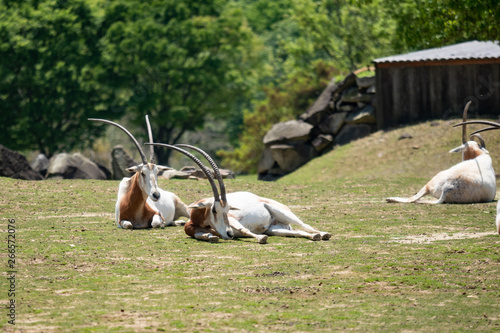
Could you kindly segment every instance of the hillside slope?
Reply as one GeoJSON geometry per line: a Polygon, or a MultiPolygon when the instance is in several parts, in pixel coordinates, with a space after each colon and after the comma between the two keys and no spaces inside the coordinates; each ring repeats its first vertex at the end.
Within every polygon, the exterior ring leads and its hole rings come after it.
{"type": "MultiPolygon", "coordinates": [[[[323,182],[334,179],[359,177],[370,178],[414,177],[425,178],[430,178],[440,171],[448,168],[461,161],[461,154],[450,154],[449,150],[461,145],[461,129],[451,127],[460,120],[444,120],[431,121],[387,131],[378,131],[367,137],[336,148],[332,151],[311,161],[296,171],[282,178],[278,182],[290,183],[323,182]],[[409,134],[411,138],[399,139],[409,134]]],[[[482,136],[493,160],[493,165],[497,173],[500,173],[500,130],[484,132],[482,136]]],[[[469,125],[467,132],[468,133],[483,127],[478,125],[469,125]]]]}

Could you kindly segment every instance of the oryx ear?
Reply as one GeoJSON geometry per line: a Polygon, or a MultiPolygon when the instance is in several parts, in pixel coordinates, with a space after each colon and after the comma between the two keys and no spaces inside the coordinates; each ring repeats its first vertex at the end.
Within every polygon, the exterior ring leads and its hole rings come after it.
{"type": "Polygon", "coordinates": [[[189,205],[188,208],[193,209],[197,209],[210,208],[212,203],[206,202],[200,201],[202,202],[196,202],[192,204],[189,205]]]}
{"type": "Polygon", "coordinates": [[[449,151],[449,153],[453,153],[462,152],[465,148],[465,144],[462,145],[449,151]]]}
{"type": "Polygon", "coordinates": [[[141,166],[136,166],[128,168],[127,167],[126,171],[133,174],[134,173],[138,172],[142,169],[141,166]]]}
{"type": "Polygon", "coordinates": [[[241,209],[233,206],[229,206],[231,207],[228,209],[233,210],[239,210],[241,209]]]}
{"type": "Polygon", "coordinates": [[[158,171],[165,171],[174,170],[173,168],[159,165],[157,165],[158,171]]]}

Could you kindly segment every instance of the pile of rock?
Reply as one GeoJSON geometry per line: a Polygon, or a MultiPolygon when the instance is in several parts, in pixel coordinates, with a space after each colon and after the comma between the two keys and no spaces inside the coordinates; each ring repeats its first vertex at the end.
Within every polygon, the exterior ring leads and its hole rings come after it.
{"type": "Polygon", "coordinates": [[[265,149],[258,166],[259,180],[274,180],[295,170],[310,160],[330,150],[336,145],[342,145],[370,134],[376,129],[375,106],[375,77],[357,77],[353,72],[342,81],[338,83],[330,82],[326,88],[312,106],[296,120],[279,123],[274,125],[264,138],[265,149]]]}

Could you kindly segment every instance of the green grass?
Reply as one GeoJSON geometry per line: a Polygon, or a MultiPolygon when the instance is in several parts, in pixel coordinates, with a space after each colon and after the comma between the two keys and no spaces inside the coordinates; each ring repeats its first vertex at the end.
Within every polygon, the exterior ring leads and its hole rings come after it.
{"type": "MultiPolygon", "coordinates": [[[[182,228],[174,227],[157,230],[120,230],[114,224],[114,204],[118,181],[55,181],[31,182],[0,178],[0,230],[5,234],[0,259],[4,268],[7,261],[6,239],[8,218],[16,218],[16,270],[16,329],[28,332],[178,332],[374,331],[451,332],[500,330],[498,302],[500,295],[500,238],[493,233],[496,203],[438,206],[386,204],[384,197],[414,194],[437,170],[416,172],[428,146],[428,153],[444,157],[427,159],[432,168],[455,163],[459,156],[449,157],[447,151],[459,144],[452,137],[443,139],[444,143],[433,145],[416,134],[431,126],[423,124],[403,130],[377,134],[338,149],[275,183],[258,182],[252,175],[226,181],[228,191],[247,190],[286,203],[306,222],[333,235],[330,241],[313,242],[305,239],[269,237],[269,244],[259,245],[252,239],[240,239],[212,244],[188,238],[182,228]],[[414,139],[397,141],[398,131],[414,131],[414,139]],[[389,157],[370,164],[366,161],[380,154],[389,157]]],[[[212,193],[208,184],[202,181],[161,181],[161,186],[176,193],[187,203],[212,193]]],[[[7,282],[2,278],[0,285],[0,302],[7,304],[7,282]]],[[[3,306],[0,324],[6,332],[14,331],[6,319],[6,310],[3,306]]],[[[490,154],[495,155],[495,144],[489,144],[490,154]]],[[[496,140],[492,132],[487,142],[496,140]]]]}

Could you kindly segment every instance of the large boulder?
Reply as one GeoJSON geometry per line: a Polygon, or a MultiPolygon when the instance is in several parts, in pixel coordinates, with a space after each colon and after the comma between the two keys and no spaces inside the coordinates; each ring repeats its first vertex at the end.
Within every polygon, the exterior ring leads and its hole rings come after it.
{"type": "Polygon", "coordinates": [[[272,158],[275,160],[281,170],[286,173],[289,173],[297,169],[301,166],[306,163],[313,158],[317,156],[317,152],[311,145],[307,144],[302,144],[279,144],[270,146],[272,158]]]}
{"type": "Polygon", "coordinates": [[[14,151],[7,148],[0,144],[0,176],[26,180],[42,180],[43,178],[39,173],[33,170],[28,162],[24,156],[14,151]]]}
{"type": "Polygon", "coordinates": [[[99,179],[103,180],[107,179],[105,173],[93,162],[79,153],[72,154],[62,153],[52,157],[50,160],[50,164],[47,173],[47,178],[77,179],[99,179]]]}
{"type": "Polygon", "coordinates": [[[311,131],[314,127],[310,124],[299,120],[293,120],[289,121],[278,123],[272,126],[271,130],[267,132],[262,142],[267,145],[278,143],[287,142],[305,142],[309,140],[311,131]]]}
{"type": "Polygon", "coordinates": [[[339,112],[331,115],[322,122],[319,127],[322,133],[332,134],[336,135],[344,124],[344,121],[348,113],[346,112],[339,112]]]}
{"type": "Polygon", "coordinates": [[[115,146],[112,151],[111,156],[112,154],[112,160],[111,164],[112,168],[113,179],[117,180],[121,180],[125,177],[130,177],[131,174],[126,171],[126,169],[140,164],[133,160],[125,151],[122,146],[115,146]]]}
{"type": "Polygon", "coordinates": [[[366,136],[370,134],[372,130],[372,126],[365,124],[346,124],[340,132],[335,138],[335,144],[339,145],[343,145],[366,136]]]}
{"type": "Polygon", "coordinates": [[[31,163],[31,167],[34,171],[38,172],[44,178],[47,173],[47,172],[49,165],[49,159],[43,154],[38,154],[34,161],[31,163]]]}
{"type": "Polygon", "coordinates": [[[369,124],[376,124],[375,110],[372,105],[367,105],[363,107],[352,112],[345,118],[345,122],[348,124],[362,124],[360,123],[369,124]]]}

